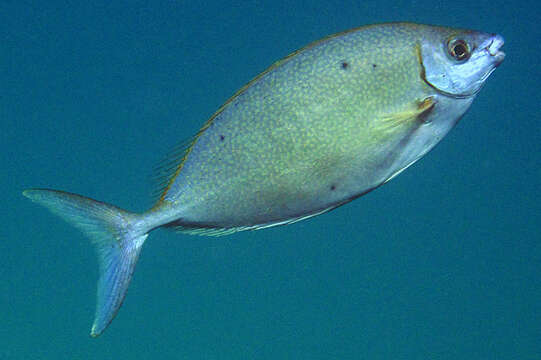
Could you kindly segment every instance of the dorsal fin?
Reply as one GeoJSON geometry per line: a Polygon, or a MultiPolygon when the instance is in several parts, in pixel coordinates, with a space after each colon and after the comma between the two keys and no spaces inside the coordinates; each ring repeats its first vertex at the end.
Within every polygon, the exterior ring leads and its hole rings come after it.
{"type": "Polygon", "coordinates": [[[345,32],[332,35],[312,43],[298,50],[293,52],[284,58],[271,65],[271,66],[248,82],[242,87],[217,110],[206,122],[196,135],[182,142],[178,145],[156,166],[153,178],[158,184],[156,188],[152,193],[153,200],[162,201],[170,187],[182,169],[183,165],[195,143],[202,134],[211,124],[218,115],[233,101],[257,81],[279,66],[290,60],[299,53],[350,31],[345,32]]]}
{"type": "Polygon", "coordinates": [[[197,135],[179,143],[170,151],[166,155],[160,162],[158,162],[154,168],[152,179],[156,185],[151,194],[153,200],[156,201],[162,200],[173,181],[183,164],[188,154],[196,139],[197,135]]]}

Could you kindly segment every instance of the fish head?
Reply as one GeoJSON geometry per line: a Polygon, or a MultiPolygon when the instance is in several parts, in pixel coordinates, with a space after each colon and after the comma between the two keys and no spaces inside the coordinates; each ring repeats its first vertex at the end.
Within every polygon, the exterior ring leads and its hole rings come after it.
{"type": "Polygon", "coordinates": [[[461,98],[472,97],[476,95],[482,87],[485,81],[489,76],[504,59],[505,53],[500,50],[504,43],[503,36],[466,30],[459,30],[444,28],[436,28],[436,30],[423,40],[421,46],[421,60],[423,67],[423,72],[424,81],[439,92],[450,97],[461,98]]]}

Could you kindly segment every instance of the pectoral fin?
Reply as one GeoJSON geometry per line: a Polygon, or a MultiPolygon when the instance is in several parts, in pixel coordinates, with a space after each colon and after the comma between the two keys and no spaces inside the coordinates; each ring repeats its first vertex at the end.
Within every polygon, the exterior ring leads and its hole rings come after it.
{"type": "Polygon", "coordinates": [[[411,105],[407,110],[400,112],[385,115],[381,120],[377,122],[382,131],[391,132],[395,131],[395,129],[405,126],[409,124],[423,123],[427,122],[427,117],[434,107],[436,103],[433,97],[426,97],[425,99],[417,101],[416,103],[411,105]]]}

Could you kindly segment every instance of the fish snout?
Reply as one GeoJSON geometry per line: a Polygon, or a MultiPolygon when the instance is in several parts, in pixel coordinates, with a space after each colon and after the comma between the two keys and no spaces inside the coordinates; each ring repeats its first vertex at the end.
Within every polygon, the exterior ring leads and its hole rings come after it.
{"type": "Polygon", "coordinates": [[[504,40],[502,36],[495,34],[493,34],[489,40],[489,42],[485,49],[490,55],[493,59],[497,67],[502,61],[503,61],[505,57],[505,53],[499,49],[504,45],[504,40]]]}

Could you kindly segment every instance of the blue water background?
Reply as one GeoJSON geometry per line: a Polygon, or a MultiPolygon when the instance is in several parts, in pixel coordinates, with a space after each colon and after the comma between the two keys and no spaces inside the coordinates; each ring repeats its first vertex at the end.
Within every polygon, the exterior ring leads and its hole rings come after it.
{"type": "Polygon", "coordinates": [[[152,1],[106,2],[0,1],[0,188],[2,192],[0,259],[0,359],[532,359],[541,359],[541,221],[540,9],[537,1],[354,1],[246,1],[242,2],[152,1]],[[289,226],[216,238],[204,238],[159,231],[152,233],[144,248],[126,299],[115,321],[99,339],[88,336],[94,312],[97,263],[91,244],[75,229],[21,196],[21,190],[30,187],[50,187],[78,193],[134,211],[143,211],[151,205],[152,167],[178,142],[194,134],[205,120],[236,90],[275,61],[320,37],[365,24],[400,20],[447,25],[500,33],[506,38],[506,60],[491,77],[463,120],[434,151],[384,187],[328,214],[289,226]]]}

